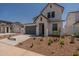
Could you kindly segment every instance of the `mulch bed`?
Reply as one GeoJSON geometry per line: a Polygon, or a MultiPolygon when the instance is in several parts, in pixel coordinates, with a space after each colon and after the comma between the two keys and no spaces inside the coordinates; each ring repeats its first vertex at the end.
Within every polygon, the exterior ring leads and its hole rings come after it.
{"type": "Polygon", "coordinates": [[[74,44],[70,44],[70,38],[66,37],[64,39],[64,44],[62,48],[59,43],[60,39],[59,37],[34,37],[36,38],[31,38],[17,45],[16,46],[24,49],[32,51],[38,53],[49,56],[72,56],[74,52],[75,53],[79,47],[79,41],[75,40],[75,43],[74,44]],[[48,45],[48,42],[50,38],[53,42],[51,45],[48,45]],[[56,41],[54,41],[55,39],[56,41]],[[56,40],[56,39],[57,39],[58,40],[56,40]]]}

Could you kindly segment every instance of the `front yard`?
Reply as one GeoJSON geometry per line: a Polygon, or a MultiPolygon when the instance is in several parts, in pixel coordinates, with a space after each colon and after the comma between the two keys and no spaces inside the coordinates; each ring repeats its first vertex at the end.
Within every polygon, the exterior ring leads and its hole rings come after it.
{"type": "Polygon", "coordinates": [[[75,43],[70,43],[71,41],[70,37],[61,38],[61,39],[58,37],[34,37],[36,38],[31,38],[21,43],[20,43],[17,45],[15,46],[22,48],[26,50],[28,50],[38,53],[45,55],[52,56],[52,55],[61,56],[66,56],[79,55],[79,41],[75,39],[74,42],[75,43]]]}

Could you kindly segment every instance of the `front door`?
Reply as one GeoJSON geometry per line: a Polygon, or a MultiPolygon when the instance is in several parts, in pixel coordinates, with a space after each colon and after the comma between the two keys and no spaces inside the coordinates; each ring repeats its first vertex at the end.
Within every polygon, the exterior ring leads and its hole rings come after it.
{"type": "Polygon", "coordinates": [[[39,34],[40,36],[44,36],[44,25],[45,24],[41,23],[39,25],[39,34]]]}

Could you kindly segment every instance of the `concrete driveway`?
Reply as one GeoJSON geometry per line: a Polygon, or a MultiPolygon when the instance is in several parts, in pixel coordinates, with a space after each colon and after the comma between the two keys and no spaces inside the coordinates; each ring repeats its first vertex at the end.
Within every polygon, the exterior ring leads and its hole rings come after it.
{"type": "Polygon", "coordinates": [[[16,38],[16,41],[12,40],[10,40],[7,38],[0,40],[1,43],[13,45],[17,45],[17,44],[26,40],[32,37],[29,35],[16,35],[18,36],[14,36],[10,38],[16,38]]]}

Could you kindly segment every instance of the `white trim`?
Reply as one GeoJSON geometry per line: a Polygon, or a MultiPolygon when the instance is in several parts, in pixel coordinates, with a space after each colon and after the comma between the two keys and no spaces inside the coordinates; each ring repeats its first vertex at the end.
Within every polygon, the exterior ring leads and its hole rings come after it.
{"type": "Polygon", "coordinates": [[[23,26],[36,26],[36,24],[26,24],[23,26]]]}

